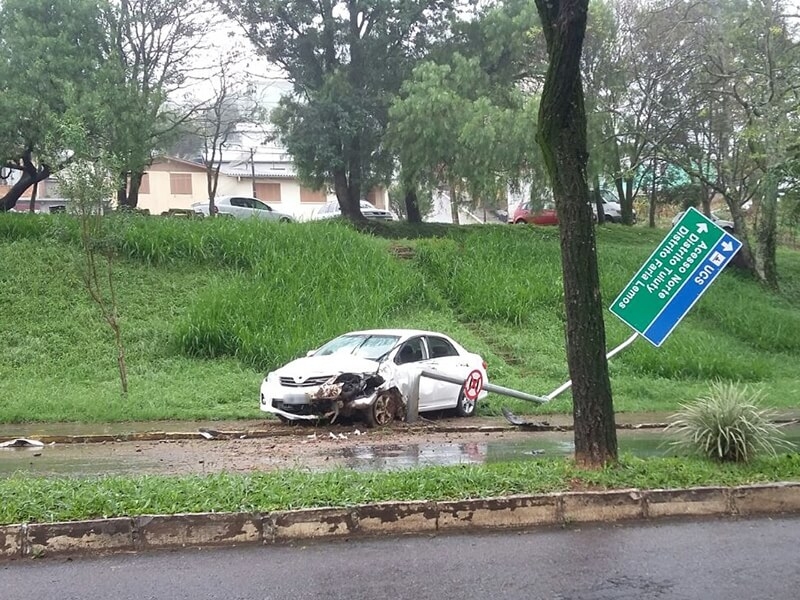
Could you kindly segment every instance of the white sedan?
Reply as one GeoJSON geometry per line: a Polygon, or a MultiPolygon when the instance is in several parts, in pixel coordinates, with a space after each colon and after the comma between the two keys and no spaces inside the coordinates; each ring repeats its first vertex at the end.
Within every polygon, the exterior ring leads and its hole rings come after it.
{"type": "MultiPolygon", "coordinates": [[[[360,414],[368,425],[385,426],[404,414],[414,377],[421,370],[436,371],[465,382],[473,371],[478,371],[482,382],[487,382],[486,363],[479,355],[469,352],[451,338],[441,333],[419,330],[383,329],[347,333],[268,374],[260,386],[260,410],[277,415],[282,421],[313,420],[332,414],[360,414]],[[362,384],[355,394],[344,394],[337,400],[319,400],[326,392],[348,378],[362,384]]],[[[462,385],[421,377],[419,387],[419,412],[455,408],[460,416],[474,415],[477,401],[487,395],[482,388],[476,399],[468,384],[466,394],[462,385]]]]}
{"type": "MultiPolygon", "coordinates": [[[[361,200],[360,205],[361,211],[365,218],[369,220],[388,221],[394,220],[394,217],[390,211],[378,208],[366,200],[361,200]]],[[[316,212],[313,218],[316,220],[321,220],[335,218],[341,216],[341,211],[338,200],[334,200],[327,203],[316,212]]]]}
{"type": "MultiPolygon", "coordinates": [[[[283,222],[290,222],[295,220],[292,216],[278,211],[258,199],[245,196],[220,196],[215,199],[214,212],[218,215],[226,215],[238,219],[255,218],[283,222]]],[[[209,201],[191,204],[191,208],[195,211],[207,216],[209,215],[209,201]]]]}

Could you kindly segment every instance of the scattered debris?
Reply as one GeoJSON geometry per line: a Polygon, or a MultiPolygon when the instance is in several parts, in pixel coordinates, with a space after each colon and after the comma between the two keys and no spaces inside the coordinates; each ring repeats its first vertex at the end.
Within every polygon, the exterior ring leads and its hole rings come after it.
{"type": "Polygon", "coordinates": [[[40,441],[24,438],[17,438],[0,443],[0,448],[19,448],[40,447],[44,447],[44,443],[40,441]]]}
{"type": "Polygon", "coordinates": [[[208,428],[199,428],[199,432],[201,436],[208,440],[217,439],[228,439],[230,435],[227,435],[217,430],[212,429],[208,428]]]}
{"type": "Polygon", "coordinates": [[[502,407],[502,412],[507,421],[513,425],[529,430],[536,431],[565,431],[564,427],[550,425],[549,421],[528,421],[516,415],[505,407],[502,407]]]}
{"type": "Polygon", "coordinates": [[[352,433],[357,436],[366,435],[358,429],[354,429],[356,430],[352,433]]]}

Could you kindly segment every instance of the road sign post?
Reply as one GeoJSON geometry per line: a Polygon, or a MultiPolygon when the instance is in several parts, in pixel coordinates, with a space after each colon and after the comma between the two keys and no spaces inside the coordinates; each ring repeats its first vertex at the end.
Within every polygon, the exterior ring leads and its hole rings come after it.
{"type": "Polygon", "coordinates": [[[657,347],[661,346],[668,336],[738,251],[742,243],[694,208],[689,208],[612,304],[610,311],[657,347]]]}

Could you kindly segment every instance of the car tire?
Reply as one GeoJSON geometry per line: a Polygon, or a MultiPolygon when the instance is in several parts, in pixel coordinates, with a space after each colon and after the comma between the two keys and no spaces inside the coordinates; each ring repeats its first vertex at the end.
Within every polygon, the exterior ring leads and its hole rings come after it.
{"type": "Polygon", "coordinates": [[[394,404],[395,400],[391,394],[383,393],[376,397],[375,401],[364,411],[364,419],[366,426],[370,428],[381,427],[387,427],[395,420],[396,410],[394,404]]]}
{"type": "Polygon", "coordinates": [[[461,390],[457,401],[456,410],[457,415],[461,417],[470,417],[475,415],[476,411],[477,401],[470,401],[465,395],[463,390],[461,390]]]}
{"type": "Polygon", "coordinates": [[[517,225],[522,225],[526,224],[526,221],[522,219],[519,219],[513,223],[517,225]]]}
{"type": "Polygon", "coordinates": [[[291,222],[291,219],[287,218],[284,217],[284,218],[279,219],[279,222],[282,223],[287,223],[291,222]]]}

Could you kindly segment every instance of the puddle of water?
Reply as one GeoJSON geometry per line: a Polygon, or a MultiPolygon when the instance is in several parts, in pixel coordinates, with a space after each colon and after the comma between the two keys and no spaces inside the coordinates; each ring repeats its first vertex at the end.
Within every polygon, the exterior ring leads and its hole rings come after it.
{"type": "MultiPolygon", "coordinates": [[[[530,439],[509,441],[501,440],[484,442],[392,445],[388,446],[359,446],[342,449],[341,454],[346,467],[356,470],[370,471],[394,470],[422,466],[470,464],[483,464],[529,460],[550,456],[568,456],[574,453],[573,433],[569,432],[540,432],[531,434],[530,439]]],[[[618,431],[619,451],[641,457],[666,456],[672,453],[662,432],[658,430],[643,430],[639,431],[618,431]]],[[[800,426],[793,426],[785,429],[787,439],[800,449],[800,426]]]]}
{"type": "MultiPolygon", "coordinates": [[[[521,438],[466,442],[424,443],[378,445],[362,444],[342,448],[330,455],[330,462],[318,467],[310,457],[308,463],[314,471],[342,467],[362,471],[382,471],[434,465],[483,464],[514,461],[523,461],[550,456],[570,456],[574,450],[572,432],[536,432],[521,438]]],[[[0,478],[18,471],[33,475],[52,476],[56,475],[87,476],[102,474],[117,474],[132,475],[146,472],[173,473],[169,463],[193,465],[203,473],[207,467],[197,467],[198,463],[205,465],[209,459],[215,463],[213,471],[224,470],[232,467],[211,454],[207,456],[192,446],[170,446],[170,455],[138,453],[131,444],[114,444],[106,446],[89,445],[100,451],[88,452],[85,444],[58,444],[37,448],[0,449],[0,478]]],[[[618,431],[620,452],[629,452],[642,457],[668,455],[671,451],[664,443],[664,434],[659,430],[618,431]]],[[[787,439],[800,448],[800,425],[786,427],[787,439]]],[[[299,458],[299,467],[304,467],[304,461],[299,458]]]]}

